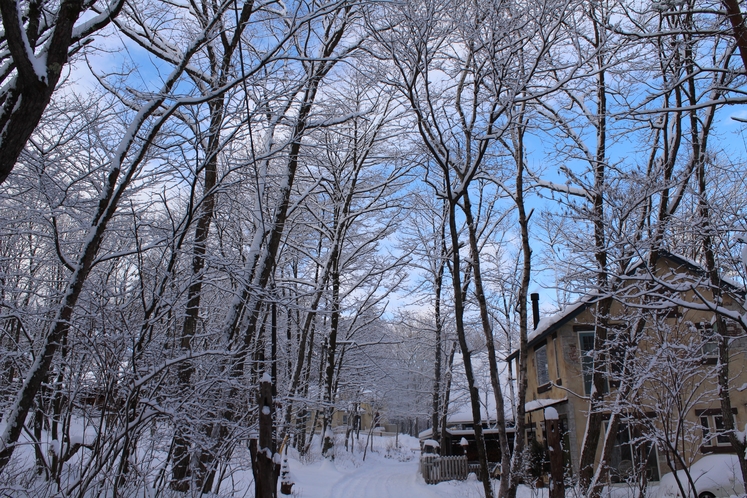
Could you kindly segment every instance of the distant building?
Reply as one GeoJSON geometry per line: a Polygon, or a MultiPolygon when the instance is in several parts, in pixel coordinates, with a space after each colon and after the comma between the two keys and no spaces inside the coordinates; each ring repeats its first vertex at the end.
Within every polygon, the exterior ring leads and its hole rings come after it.
{"type": "MultiPolygon", "coordinates": [[[[471,415],[463,414],[458,414],[447,418],[446,433],[442,435],[439,451],[440,456],[459,456],[466,454],[470,462],[478,462],[477,448],[474,430],[474,425],[471,415]]],[[[500,463],[501,454],[497,428],[495,428],[495,420],[483,419],[482,425],[487,453],[488,463],[500,463]]],[[[431,440],[433,433],[430,428],[418,434],[421,443],[431,440]]],[[[506,429],[509,442],[509,448],[513,446],[515,429],[511,427],[506,429]]]]}

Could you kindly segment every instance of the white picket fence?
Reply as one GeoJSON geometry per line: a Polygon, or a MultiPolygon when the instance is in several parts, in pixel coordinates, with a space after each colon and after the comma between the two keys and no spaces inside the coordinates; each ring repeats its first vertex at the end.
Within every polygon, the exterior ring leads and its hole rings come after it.
{"type": "Polygon", "coordinates": [[[440,482],[451,480],[466,480],[468,475],[468,461],[466,456],[449,456],[443,457],[433,454],[423,454],[420,459],[420,471],[424,478],[426,484],[436,484],[440,482]]]}

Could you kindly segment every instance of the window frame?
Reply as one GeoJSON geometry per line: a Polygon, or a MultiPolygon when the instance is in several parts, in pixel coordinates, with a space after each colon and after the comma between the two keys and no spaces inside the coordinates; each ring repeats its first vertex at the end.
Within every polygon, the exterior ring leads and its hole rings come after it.
{"type": "MultiPolygon", "coordinates": [[[[575,326],[573,331],[577,334],[581,361],[582,378],[584,383],[584,395],[591,395],[591,388],[593,381],[593,374],[595,366],[595,359],[589,353],[595,351],[596,327],[592,325],[575,326]],[[584,349],[584,337],[591,338],[591,349],[584,349]]],[[[607,359],[604,371],[604,394],[609,393],[611,388],[619,387],[619,377],[623,372],[624,365],[622,361],[622,357],[625,353],[625,346],[618,343],[611,343],[607,350],[607,359]]],[[[610,342],[611,341],[626,330],[626,324],[620,322],[608,323],[607,329],[610,342]]]]}
{"type": "Polygon", "coordinates": [[[701,349],[701,353],[705,361],[710,361],[717,360],[719,355],[719,349],[718,340],[714,337],[717,332],[714,321],[710,322],[702,321],[696,325],[696,329],[702,342],[701,349]]]}
{"type": "Polygon", "coordinates": [[[539,344],[534,347],[535,366],[535,371],[538,388],[550,385],[551,381],[547,347],[548,345],[546,341],[540,344],[539,344]],[[544,359],[543,367],[544,366],[543,372],[545,379],[541,378],[540,363],[540,351],[543,351],[544,359]]]}
{"type": "MultiPolygon", "coordinates": [[[[611,456],[611,460],[621,458],[619,464],[627,460],[630,464],[632,469],[638,468],[644,463],[640,458],[636,444],[650,445],[645,458],[645,470],[650,473],[647,479],[657,482],[661,480],[662,474],[659,463],[657,446],[648,442],[641,443],[641,439],[635,436],[633,424],[633,420],[621,420],[618,424],[618,432],[613,442],[613,448],[611,456]],[[626,456],[630,458],[623,458],[626,456]]],[[[614,471],[611,475],[612,482],[617,483],[625,482],[625,472],[620,472],[614,471]]],[[[606,432],[609,421],[607,417],[603,424],[606,432]]]]}
{"type": "Polygon", "coordinates": [[[593,385],[594,358],[587,353],[595,351],[594,346],[596,332],[594,327],[583,327],[576,330],[578,337],[581,365],[582,380],[584,385],[584,395],[590,395],[593,385]],[[592,344],[591,350],[585,350],[583,336],[591,338],[592,344]]]}
{"type": "MultiPolygon", "coordinates": [[[[701,447],[705,450],[726,449],[731,449],[731,442],[723,424],[723,415],[720,409],[708,409],[706,410],[696,410],[696,415],[700,424],[702,441],[701,447]]],[[[736,427],[736,419],[737,409],[733,407],[732,414],[734,421],[734,426],[736,427]]]]}

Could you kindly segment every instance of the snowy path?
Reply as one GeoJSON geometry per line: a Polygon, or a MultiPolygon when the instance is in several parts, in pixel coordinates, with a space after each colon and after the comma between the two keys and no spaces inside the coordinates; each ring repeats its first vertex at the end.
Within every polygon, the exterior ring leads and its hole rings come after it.
{"type": "Polygon", "coordinates": [[[296,496],[304,498],[444,498],[457,496],[461,498],[482,497],[481,484],[472,477],[466,482],[451,481],[435,485],[427,485],[418,473],[418,459],[402,462],[391,459],[381,458],[377,455],[364,462],[359,462],[358,466],[336,465],[330,462],[317,463],[307,466],[296,464],[292,471],[297,479],[296,496]]]}
{"type": "Polygon", "coordinates": [[[442,495],[435,492],[435,486],[426,486],[423,480],[417,473],[417,462],[382,461],[378,466],[363,466],[344,476],[331,488],[330,498],[370,497],[391,498],[440,498],[442,495]]]}
{"type": "MultiPolygon", "coordinates": [[[[295,460],[291,465],[291,471],[295,478],[296,486],[293,490],[293,498],[484,498],[482,485],[472,473],[466,481],[453,481],[443,482],[436,485],[427,485],[419,474],[417,459],[402,462],[389,458],[385,458],[380,454],[369,454],[369,458],[364,462],[358,459],[334,463],[327,460],[304,465],[295,460]]],[[[547,489],[535,490],[523,485],[517,489],[517,498],[547,498],[547,489]]],[[[611,496],[615,498],[632,498],[637,495],[636,488],[616,487],[611,490],[611,496]]],[[[649,496],[656,496],[655,487],[649,496]]]]}

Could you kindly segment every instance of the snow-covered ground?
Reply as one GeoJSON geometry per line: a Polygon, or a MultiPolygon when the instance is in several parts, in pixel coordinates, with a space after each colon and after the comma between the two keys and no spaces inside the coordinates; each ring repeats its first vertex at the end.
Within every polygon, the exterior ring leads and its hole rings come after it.
{"type": "Polygon", "coordinates": [[[447,482],[436,485],[426,485],[421,476],[417,472],[417,461],[401,462],[383,459],[375,456],[358,467],[340,468],[334,463],[326,461],[298,467],[295,473],[297,482],[294,489],[296,496],[307,498],[348,498],[353,497],[370,498],[435,498],[461,496],[466,497],[472,496],[477,497],[482,495],[480,483],[473,479],[464,483],[455,481],[447,482]]]}
{"type": "Polygon", "coordinates": [[[417,439],[407,436],[399,436],[399,447],[395,446],[393,437],[374,437],[374,452],[368,451],[364,462],[362,450],[358,449],[352,454],[340,449],[334,462],[324,459],[311,463],[304,464],[292,458],[289,463],[292,475],[296,483],[293,489],[295,496],[305,498],[436,498],[457,496],[467,498],[483,496],[482,485],[473,476],[466,482],[453,481],[441,483],[437,485],[427,485],[418,472],[418,462],[419,448],[417,439]]]}
{"type": "MultiPolygon", "coordinates": [[[[289,459],[290,470],[295,482],[292,496],[300,498],[478,498],[484,497],[482,485],[472,473],[467,481],[450,481],[428,486],[418,472],[419,441],[411,436],[399,436],[397,446],[393,437],[374,437],[374,452],[369,451],[364,462],[359,448],[353,454],[338,449],[338,454],[334,461],[325,460],[315,454],[316,461],[304,464],[295,459],[289,459]]],[[[633,498],[637,493],[627,486],[617,486],[607,490],[602,494],[614,498],[633,498]]],[[[547,498],[547,489],[534,489],[527,486],[520,486],[516,498],[547,498]]],[[[647,494],[656,496],[656,490],[652,486],[647,494]]],[[[495,480],[493,489],[497,490],[498,484],[495,480]]],[[[573,496],[573,492],[569,490],[566,496],[573,496]]]]}
{"type": "MultiPolygon", "coordinates": [[[[289,450],[288,466],[294,484],[291,497],[296,498],[479,498],[484,497],[482,485],[472,473],[466,481],[450,481],[428,486],[417,470],[420,452],[418,439],[410,436],[373,436],[373,448],[369,445],[364,457],[365,434],[361,434],[352,451],[345,450],[342,436],[338,436],[335,460],[322,458],[320,445],[315,441],[308,456],[301,458],[295,450],[289,450]]],[[[242,444],[236,449],[217,496],[250,498],[254,497],[254,487],[248,452],[242,444]]],[[[58,495],[54,484],[36,477],[22,485],[18,482],[6,482],[0,477],[0,496],[33,496],[44,497],[58,495]]],[[[141,445],[138,457],[138,469],[156,469],[165,465],[166,452],[160,451],[146,452],[141,445]]],[[[123,495],[152,497],[159,496],[184,496],[162,487],[157,492],[152,486],[152,478],[145,477],[149,484],[146,489],[140,487],[121,490],[123,495]]],[[[16,468],[33,468],[33,452],[30,445],[22,445],[14,458],[16,468]]],[[[547,498],[547,490],[520,486],[516,498],[547,498]]],[[[617,488],[607,495],[616,498],[633,498],[635,494],[627,488],[617,488]]],[[[97,496],[94,489],[85,496],[97,496]]],[[[63,478],[63,489],[67,486],[63,478]]],[[[499,484],[495,481],[496,491],[499,484]]],[[[567,496],[573,496],[572,490],[567,496]]]]}

